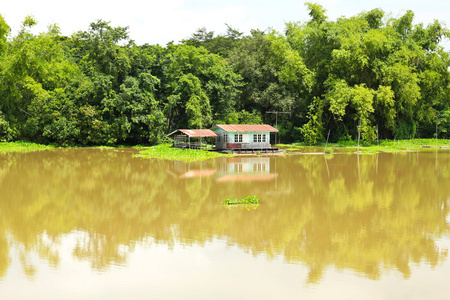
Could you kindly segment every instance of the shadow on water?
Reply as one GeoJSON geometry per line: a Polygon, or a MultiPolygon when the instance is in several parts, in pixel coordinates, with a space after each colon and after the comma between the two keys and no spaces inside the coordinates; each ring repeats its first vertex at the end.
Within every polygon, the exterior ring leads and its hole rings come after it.
{"type": "Polygon", "coordinates": [[[446,219],[449,212],[450,186],[450,152],[440,153],[437,159],[433,153],[413,153],[366,155],[362,156],[350,155],[221,158],[191,163],[133,158],[125,151],[111,151],[95,149],[67,149],[24,154],[10,153],[0,155],[0,278],[5,276],[11,263],[10,247],[20,249],[20,260],[24,273],[30,277],[36,276],[38,266],[34,266],[30,254],[36,252],[50,265],[58,269],[61,258],[60,239],[63,235],[75,234],[76,240],[72,253],[74,258],[89,262],[94,270],[106,271],[112,265],[126,265],[128,254],[136,248],[151,243],[169,245],[203,245],[214,238],[220,238],[255,255],[265,255],[268,259],[280,256],[287,262],[304,264],[310,269],[308,283],[319,283],[327,268],[348,269],[367,278],[380,279],[386,270],[397,269],[406,279],[411,276],[411,263],[426,263],[433,267],[447,259],[447,250],[438,246],[437,239],[449,236],[449,225],[446,219]],[[256,194],[262,201],[257,210],[225,209],[220,203],[229,196],[243,197],[256,194]]]}

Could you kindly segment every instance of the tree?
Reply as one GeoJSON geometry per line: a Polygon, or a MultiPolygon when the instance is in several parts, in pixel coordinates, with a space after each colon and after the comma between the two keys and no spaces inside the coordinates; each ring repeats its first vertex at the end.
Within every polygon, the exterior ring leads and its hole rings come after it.
{"type": "Polygon", "coordinates": [[[28,29],[37,23],[32,17],[27,17],[23,23],[22,28],[18,35],[9,43],[1,62],[0,96],[2,100],[0,107],[10,125],[12,130],[17,133],[18,137],[39,140],[43,129],[42,127],[35,128],[35,119],[42,117],[36,114],[35,106],[46,107],[49,101],[70,83],[82,77],[80,70],[69,58],[65,49],[61,44],[59,28],[53,25],[49,27],[48,31],[37,36],[31,34],[28,29]],[[35,136],[36,131],[41,133],[35,136]]]}
{"type": "Polygon", "coordinates": [[[127,51],[129,47],[132,43],[126,44],[129,40],[128,33],[128,27],[113,27],[109,25],[111,23],[101,20],[91,23],[88,31],[80,31],[73,35],[71,41],[74,52],[73,55],[79,59],[78,63],[82,66],[85,73],[92,76],[95,72],[112,76],[113,82],[113,88],[117,89],[124,81],[131,69],[130,60],[127,51]],[[125,46],[120,46],[119,43],[125,43],[125,46]]]}
{"type": "Polygon", "coordinates": [[[184,44],[193,46],[198,47],[203,47],[212,53],[217,54],[225,58],[229,56],[230,52],[234,49],[240,44],[240,40],[242,39],[243,33],[233,28],[227,24],[225,24],[227,28],[226,33],[221,35],[215,36],[213,31],[207,31],[206,27],[199,28],[196,32],[192,34],[190,38],[182,41],[184,44]]]}
{"type": "Polygon", "coordinates": [[[239,75],[235,74],[225,60],[216,54],[211,54],[203,48],[198,48],[186,45],[170,46],[168,58],[162,63],[166,68],[164,72],[167,82],[166,88],[163,92],[167,101],[163,103],[166,107],[166,111],[170,114],[169,130],[182,127],[189,126],[190,122],[198,127],[201,121],[203,129],[211,125],[212,120],[222,120],[234,111],[235,102],[239,92],[238,89],[241,84],[241,79],[239,75]],[[194,120],[190,121],[188,116],[196,116],[194,120]],[[202,118],[199,117],[200,113],[204,114],[202,118]]]}
{"type": "MultiPolygon", "coordinates": [[[[380,131],[384,137],[406,138],[429,131],[437,113],[447,106],[449,77],[449,57],[437,43],[448,36],[448,30],[436,21],[425,29],[421,24],[413,26],[414,14],[410,11],[398,19],[393,18],[383,21],[384,11],[376,9],[348,18],[342,17],[335,21],[327,21],[324,10],[320,5],[307,3],[311,18],[309,23],[288,23],[285,36],[279,36],[280,41],[285,39],[299,55],[304,63],[304,73],[312,76],[311,94],[302,103],[304,107],[310,107],[308,117],[309,121],[304,122],[303,133],[309,132],[307,140],[311,141],[323,135],[314,132],[312,124],[318,128],[317,120],[321,120],[323,130],[330,127],[332,139],[336,140],[349,135],[355,138],[358,127],[362,132],[363,139],[370,141],[374,136],[375,125],[379,125],[380,131]]],[[[294,69],[286,63],[287,74],[294,69]]]]}
{"type": "Polygon", "coordinates": [[[10,28],[7,24],[2,15],[0,15],[0,56],[3,55],[3,54],[7,47],[7,36],[8,36],[10,32],[10,28]]]}
{"type": "Polygon", "coordinates": [[[236,110],[257,111],[262,117],[267,110],[286,110],[290,111],[296,107],[296,99],[301,98],[301,93],[308,89],[308,86],[310,78],[307,70],[297,52],[292,51],[289,46],[284,40],[273,33],[268,35],[260,31],[252,31],[251,36],[244,37],[239,46],[230,55],[228,59],[236,72],[242,76],[245,83],[242,89],[242,93],[236,105],[236,110]]]}

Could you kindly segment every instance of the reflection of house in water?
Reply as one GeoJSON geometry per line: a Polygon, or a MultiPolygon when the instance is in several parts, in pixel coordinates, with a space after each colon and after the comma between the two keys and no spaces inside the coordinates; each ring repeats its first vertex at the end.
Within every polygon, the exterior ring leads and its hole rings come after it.
{"type": "Polygon", "coordinates": [[[214,175],[217,182],[246,181],[269,181],[276,178],[278,175],[275,168],[273,168],[271,173],[271,161],[270,157],[233,157],[231,158],[217,158],[215,161],[216,168],[199,163],[193,164],[180,161],[174,161],[168,166],[170,166],[166,171],[173,176],[180,179],[209,177],[214,175]]]}
{"type": "Polygon", "coordinates": [[[175,161],[171,162],[167,171],[170,174],[174,177],[182,179],[188,178],[203,177],[208,177],[214,175],[218,170],[209,168],[203,168],[201,163],[192,164],[187,162],[173,160],[175,161]],[[199,165],[200,164],[200,168],[199,165]]]}
{"type": "Polygon", "coordinates": [[[235,157],[222,160],[218,160],[217,169],[218,167],[218,182],[241,181],[267,181],[275,178],[279,175],[273,172],[271,173],[270,161],[271,161],[269,157],[235,157]]]}

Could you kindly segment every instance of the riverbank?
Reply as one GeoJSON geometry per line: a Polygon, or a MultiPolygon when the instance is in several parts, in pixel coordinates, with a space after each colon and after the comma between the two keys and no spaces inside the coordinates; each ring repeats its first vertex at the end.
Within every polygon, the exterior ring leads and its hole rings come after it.
{"type": "Polygon", "coordinates": [[[350,153],[348,154],[357,153],[367,154],[386,153],[392,153],[414,151],[432,151],[450,149],[450,140],[444,139],[419,139],[412,139],[410,140],[381,140],[372,144],[362,143],[358,146],[358,141],[348,141],[336,143],[330,143],[326,144],[324,143],[311,146],[300,143],[288,144],[280,144],[276,146],[288,152],[315,153],[350,153]]]}
{"type": "Polygon", "coordinates": [[[53,146],[45,145],[24,141],[18,141],[14,142],[0,142],[0,153],[11,152],[26,152],[39,151],[51,149],[55,149],[57,147],[53,146]]]}
{"type": "MultiPolygon", "coordinates": [[[[277,147],[289,153],[317,154],[324,153],[346,153],[350,154],[359,152],[363,154],[392,153],[414,151],[419,151],[424,152],[450,150],[450,140],[445,139],[412,139],[410,140],[382,140],[374,144],[361,143],[358,149],[358,141],[348,141],[337,143],[333,143],[312,145],[306,145],[301,143],[285,144],[278,144],[277,147]]],[[[150,147],[144,146],[137,146],[131,147],[140,152],[134,155],[135,157],[187,161],[185,162],[199,161],[217,157],[231,157],[235,155],[231,154],[226,154],[210,151],[173,148],[171,144],[162,144],[150,147]]],[[[0,142],[0,153],[9,152],[28,152],[55,149],[57,146],[39,144],[25,141],[18,141],[16,142],[0,142]]],[[[111,149],[122,148],[126,146],[110,147],[99,146],[95,148],[106,148],[111,149]]]]}

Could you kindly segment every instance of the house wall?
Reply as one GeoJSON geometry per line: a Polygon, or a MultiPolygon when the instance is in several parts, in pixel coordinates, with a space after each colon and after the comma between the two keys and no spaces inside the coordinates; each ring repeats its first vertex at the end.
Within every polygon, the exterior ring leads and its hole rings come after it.
{"type": "Polygon", "coordinates": [[[216,149],[223,150],[236,148],[245,149],[255,149],[270,148],[270,132],[226,132],[218,127],[213,130],[220,136],[216,140],[216,149]],[[261,134],[266,135],[266,142],[254,142],[254,135],[261,134]],[[242,134],[242,142],[235,142],[235,134],[242,134]],[[226,142],[225,136],[228,140],[226,142]]]}
{"type": "Polygon", "coordinates": [[[216,149],[222,150],[226,149],[226,145],[227,141],[231,141],[231,139],[227,133],[228,132],[226,132],[219,128],[217,128],[213,131],[220,136],[216,138],[216,149]],[[225,135],[227,138],[227,140],[225,140],[225,135]]]}

